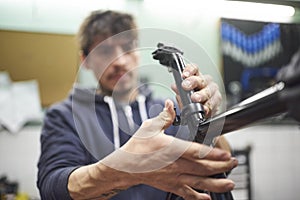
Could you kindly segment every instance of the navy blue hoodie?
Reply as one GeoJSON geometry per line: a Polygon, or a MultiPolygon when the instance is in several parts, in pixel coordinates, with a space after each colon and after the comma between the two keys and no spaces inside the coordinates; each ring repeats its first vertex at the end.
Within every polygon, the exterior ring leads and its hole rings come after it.
{"type": "MultiPolygon", "coordinates": [[[[96,94],[96,90],[89,89],[85,89],[75,86],[70,95],[67,99],[50,107],[47,111],[45,117],[41,135],[41,153],[38,165],[38,179],[37,183],[40,193],[42,199],[71,199],[67,187],[68,177],[72,171],[81,166],[92,164],[98,161],[114,151],[116,139],[114,134],[118,134],[118,139],[120,147],[131,137],[126,132],[126,127],[122,128],[121,124],[125,121],[124,114],[116,105],[112,105],[104,98],[110,98],[96,94]],[[114,130],[117,121],[118,130],[114,130]],[[114,116],[118,118],[113,120],[114,116]]],[[[155,100],[151,98],[151,93],[147,90],[142,90],[142,101],[138,100],[130,104],[133,118],[135,124],[140,125],[144,117],[151,118],[163,110],[164,100],[155,100]]],[[[111,198],[114,200],[161,200],[166,199],[167,193],[152,187],[145,185],[137,185],[119,193],[111,198]]],[[[175,135],[179,129],[172,126],[165,133],[175,135]]]]}

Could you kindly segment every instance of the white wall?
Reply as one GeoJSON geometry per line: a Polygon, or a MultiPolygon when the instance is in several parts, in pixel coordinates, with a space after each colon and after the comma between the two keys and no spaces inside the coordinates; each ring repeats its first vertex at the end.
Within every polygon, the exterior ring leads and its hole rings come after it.
{"type": "Polygon", "coordinates": [[[267,125],[259,125],[247,128],[227,134],[226,136],[233,148],[243,148],[248,145],[251,145],[252,149],[250,156],[253,196],[253,200],[275,200],[279,199],[290,200],[294,200],[299,199],[300,192],[299,188],[300,182],[300,158],[298,154],[300,151],[300,129],[299,125],[287,124],[269,124],[267,125]]]}
{"type": "Polygon", "coordinates": [[[39,194],[36,186],[37,174],[37,165],[38,159],[40,152],[40,145],[39,141],[40,131],[41,127],[37,125],[33,126],[28,126],[24,128],[21,132],[14,134],[8,132],[4,130],[0,131],[0,176],[7,176],[8,181],[14,181],[19,183],[19,192],[24,193],[31,197],[32,199],[39,198],[39,194]]]}

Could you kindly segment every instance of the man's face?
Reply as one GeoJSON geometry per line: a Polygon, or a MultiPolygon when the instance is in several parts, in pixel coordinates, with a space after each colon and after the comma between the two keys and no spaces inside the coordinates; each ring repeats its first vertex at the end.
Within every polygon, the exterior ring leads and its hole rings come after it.
{"type": "Polygon", "coordinates": [[[136,42],[125,38],[121,39],[122,38],[116,39],[110,38],[103,41],[95,40],[95,41],[90,50],[90,54],[88,56],[86,61],[87,67],[93,71],[99,83],[101,90],[105,93],[110,95],[113,93],[120,95],[125,94],[131,91],[137,87],[138,78],[137,69],[138,64],[139,60],[139,56],[136,50],[136,42]]]}

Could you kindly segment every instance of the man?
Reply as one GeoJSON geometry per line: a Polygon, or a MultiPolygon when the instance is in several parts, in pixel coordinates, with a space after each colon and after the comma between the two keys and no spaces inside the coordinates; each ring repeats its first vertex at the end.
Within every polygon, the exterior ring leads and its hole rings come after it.
{"type": "MultiPolygon", "coordinates": [[[[82,53],[83,66],[93,71],[99,83],[99,87],[95,90],[85,89],[75,86],[69,98],[64,101],[53,106],[47,111],[41,137],[41,154],[38,166],[38,185],[42,199],[110,199],[127,200],[132,199],[141,200],[166,199],[168,192],[174,193],[186,199],[210,199],[209,195],[197,192],[197,189],[219,192],[229,191],[235,186],[231,180],[223,179],[213,179],[208,176],[230,170],[237,165],[236,159],[232,158],[228,152],[218,149],[212,149],[203,145],[172,137],[181,132],[176,127],[170,126],[175,116],[173,101],[166,100],[165,104],[160,100],[152,99],[149,91],[139,87],[137,70],[139,57],[136,51],[137,32],[133,17],[127,14],[111,11],[94,11],[86,19],[81,26],[78,36],[80,46],[82,53]],[[164,105],[164,110],[156,109],[157,105],[164,105]],[[156,117],[149,119],[152,113],[156,117]]],[[[215,84],[209,77],[201,75],[196,67],[187,66],[184,72],[185,82],[182,87],[187,90],[201,89],[193,94],[192,100],[203,103],[208,115],[220,104],[220,94],[215,84]]]]}

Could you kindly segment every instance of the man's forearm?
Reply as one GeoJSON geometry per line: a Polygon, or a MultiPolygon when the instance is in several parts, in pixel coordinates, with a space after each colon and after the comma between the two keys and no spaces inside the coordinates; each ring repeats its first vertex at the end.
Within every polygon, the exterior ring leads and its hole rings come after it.
{"type": "Polygon", "coordinates": [[[68,184],[68,188],[70,195],[73,199],[108,199],[115,195],[121,191],[126,189],[136,183],[131,175],[127,173],[123,172],[117,171],[106,166],[101,163],[98,163],[90,165],[81,167],[77,169],[72,172],[69,178],[68,184]]]}

